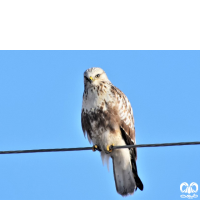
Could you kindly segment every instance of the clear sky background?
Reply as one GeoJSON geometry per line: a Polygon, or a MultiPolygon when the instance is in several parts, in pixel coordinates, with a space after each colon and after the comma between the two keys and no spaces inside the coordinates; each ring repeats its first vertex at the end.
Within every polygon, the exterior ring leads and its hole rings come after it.
{"type": "MultiPolygon", "coordinates": [[[[132,104],[135,121],[137,144],[173,142],[200,141],[200,51],[0,51],[0,150],[17,150],[47,148],[82,147],[91,146],[88,141],[84,138],[81,127],[81,113],[83,86],[83,72],[90,67],[100,67],[104,69],[112,83],[122,90],[127,96],[132,104]]],[[[194,182],[200,185],[200,161],[199,157],[200,151],[200,145],[196,146],[138,148],[138,156],[137,165],[139,175],[144,185],[144,191],[137,190],[134,195],[123,198],[116,192],[111,161],[109,171],[102,164],[99,152],[84,151],[74,152],[44,153],[5,155],[0,155],[0,200],[34,200],[99,199],[151,199],[181,199],[180,185],[183,181],[189,183],[194,182]]]]}

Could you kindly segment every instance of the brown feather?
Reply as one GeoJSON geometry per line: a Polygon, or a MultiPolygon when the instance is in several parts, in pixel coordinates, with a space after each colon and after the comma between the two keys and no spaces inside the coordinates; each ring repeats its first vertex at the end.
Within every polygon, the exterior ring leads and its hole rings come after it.
{"type": "MultiPolygon", "coordinates": [[[[120,106],[120,99],[122,100],[123,104],[122,108],[125,107],[125,110],[123,110],[124,114],[128,115],[124,118],[126,119],[121,119],[120,128],[122,136],[124,140],[127,145],[135,144],[135,131],[133,114],[131,105],[124,93],[114,86],[112,88],[113,92],[112,92],[118,99],[118,103],[120,106]],[[128,124],[126,122],[127,117],[129,117],[129,121],[130,120],[128,124]],[[131,125],[133,125],[133,128],[131,128],[131,125]],[[124,111],[126,110],[127,112],[124,111]]],[[[137,170],[136,162],[137,158],[137,152],[136,148],[130,148],[130,152],[132,167],[132,171],[134,175],[137,187],[141,190],[143,190],[143,184],[138,175],[137,170]]]]}

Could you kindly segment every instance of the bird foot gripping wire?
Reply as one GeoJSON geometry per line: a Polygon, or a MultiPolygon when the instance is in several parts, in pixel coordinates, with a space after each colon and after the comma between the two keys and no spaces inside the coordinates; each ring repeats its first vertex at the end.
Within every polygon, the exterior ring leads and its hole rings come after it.
{"type": "Polygon", "coordinates": [[[96,150],[101,151],[101,150],[97,145],[93,145],[92,150],[94,153],[96,150]]]}
{"type": "Polygon", "coordinates": [[[109,145],[107,145],[107,151],[111,153],[113,151],[112,147],[115,145],[113,144],[109,145]]]}

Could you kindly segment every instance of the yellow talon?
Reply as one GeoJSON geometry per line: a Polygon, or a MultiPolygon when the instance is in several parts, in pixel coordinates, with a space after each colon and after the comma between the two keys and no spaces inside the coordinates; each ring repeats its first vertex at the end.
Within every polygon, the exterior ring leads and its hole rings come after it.
{"type": "Polygon", "coordinates": [[[98,147],[96,146],[98,145],[93,145],[92,150],[94,153],[98,147]]]}
{"type": "Polygon", "coordinates": [[[113,144],[111,145],[107,145],[107,150],[108,152],[112,152],[113,150],[109,147],[113,147],[115,145],[113,144]]]}

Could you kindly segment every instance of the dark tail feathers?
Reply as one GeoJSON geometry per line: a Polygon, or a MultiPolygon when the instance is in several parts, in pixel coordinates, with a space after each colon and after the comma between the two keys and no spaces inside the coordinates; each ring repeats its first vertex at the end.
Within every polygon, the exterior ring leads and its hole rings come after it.
{"type": "Polygon", "coordinates": [[[136,182],[136,185],[142,192],[143,188],[143,184],[138,175],[137,175],[134,177],[136,182]]]}

